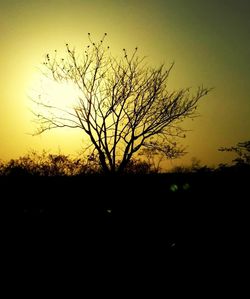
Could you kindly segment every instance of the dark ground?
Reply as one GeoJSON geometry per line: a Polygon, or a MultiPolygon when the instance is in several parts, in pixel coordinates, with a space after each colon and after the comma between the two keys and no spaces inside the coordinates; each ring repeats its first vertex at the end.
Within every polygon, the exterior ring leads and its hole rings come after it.
{"type": "Polygon", "coordinates": [[[118,264],[128,265],[131,259],[144,266],[150,264],[164,265],[182,260],[192,263],[193,259],[199,257],[201,263],[209,263],[215,259],[223,260],[232,259],[235,254],[238,258],[245,251],[248,238],[248,218],[249,178],[246,174],[216,173],[196,173],[192,174],[171,174],[113,177],[94,176],[70,177],[0,177],[1,195],[1,225],[2,247],[15,258],[23,260],[35,256],[34,261],[38,260],[42,261],[50,259],[62,263],[85,263],[89,256],[94,256],[94,260],[104,260],[108,265],[111,260],[118,264]]]}

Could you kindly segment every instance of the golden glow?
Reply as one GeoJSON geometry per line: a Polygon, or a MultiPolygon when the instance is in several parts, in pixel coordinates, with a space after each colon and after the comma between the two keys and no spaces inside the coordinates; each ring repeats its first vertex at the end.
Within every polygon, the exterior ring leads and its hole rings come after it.
{"type": "Polygon", "coordinates": [[[37,79],[33,82],[32,87],[32,92],[30,96],[34,100],[50,106],[57,107],[57,115],[60,116],[58,113],[65,114],[63,111],[71,111],[77,104],[78,99],[81,95],[79,91],[75,85],[71,82],[58,82],[52,79],[48,78],[44,76],[37,79]]]}
{"type": "Polygon", "coordinates": [[[108,33],[106,41],[114,56],[121,54],[124,47],[131,52],[137,45],[139,49],[138,54],[149,58],[149,64],[158,65],[164,62],[168,65],[175,60],[175,67],[170,77],[169,85],[176,89],[190,86],[195,87],[202,84],[207,87],[216,87],[211,94],[199,107],[200,118],[185,127],[194,131],[187,133],[188,155],[183,158],[188,161],[194,156],[206,163],[220,163],[225,156],[216,150],[221,146],[229,146],[238,142],[249,139],[250,124],[249,119],[250,110],[249,99],[250,92],[248,59],[250,47],[249,34],[249,1],[241,1],[235,6],[232,1],[225,6],[224,1],[189,1],[184,0],[176,1],[142,1],[122,1],[112,0],[108,1],[96,0],[90,1],[70,0],[53,1],[45,0],[41,1],[13,0],[11,1],[0,1],[0,44],[1,48],[0,65],[0,159],[9,159],[23,155],[31,148],[40,150],[44,148],[54,150],[60,148],[65,149],[65,153],[75,154],[82,145],[81,137],[86,138],[81,130],[62,129],[48,132],[42,136],[34,137],[30,134],[35,130],[32,114],[28,111],[32,109],[29,97],[40,92],[44,99],[67,109],[74,105],[75,91],[72,87],[46,81],[41,84],[40,78],[34,83],[33,77],[44,60],[45,55],[57,49],[64,56],[66,43],[80,51],[89,44],[87,33],[91,32],[93,39],[100,39],[104,32],[108,33]]]}

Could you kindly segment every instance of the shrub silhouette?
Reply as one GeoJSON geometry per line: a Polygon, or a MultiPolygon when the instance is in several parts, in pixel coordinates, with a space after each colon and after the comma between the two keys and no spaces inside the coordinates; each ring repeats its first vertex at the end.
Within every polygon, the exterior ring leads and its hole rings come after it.
{"type": "MultiPolygon", "coordinates": [[[[48,153],[44,151],[40,154],[34,151],[30,153],[17,159],[12,159],[6,163],[0,162],[0,175],[13,176],[74,176],[84,175],[97,174],[101,172],[99,161],[95,155],[89,155],[85,158],[72,158],[68,156],[60,154],[54,154],[48,153]]],[[[152,165],[148,162],[137,159],[131,159],[127,165],[123,173],[144,174],[155,172],[152,168],[152,165]]]]}
{"type": "Polygon", "coordinates": [[[227,164],[220,164],[219,166],[219,170],[224,171],[228,170],[230,168],[240,171],[249,172],[250,170],[250,141],[243,141],[245,142],[240,142],[235,145],[236,146],[228,147],[223,147],[219,148],[219,151],[226,152],[230,152],[235,154],[236,156],[232,161],[232,166],[228,166],[227,164]]]}
{"type": "Polygon", "coordinates": [[[41,155],[35,152],[30,153],[17,159],[11,159],[10,161],[1,164],[1,175],[16,176],[24,175],[45,176],[71,176],[83,174],[90,173],[94,171],[88,164],[84,159],[74,159],[69,157],[65,155],[55,155],[44,152],[41,155]]]}
{"type": "Polygon", "coordinates": [[[250,141],[246,141],[244,142],[238,142],[236,146],[228,147],[223,147],[219,148],[219,151],[226,152],[233,152],[235,155],[236,153],[236,158],[233,159],[232,162],[237,165],[244,165],[242,164],[250,165],[250,141]]]}

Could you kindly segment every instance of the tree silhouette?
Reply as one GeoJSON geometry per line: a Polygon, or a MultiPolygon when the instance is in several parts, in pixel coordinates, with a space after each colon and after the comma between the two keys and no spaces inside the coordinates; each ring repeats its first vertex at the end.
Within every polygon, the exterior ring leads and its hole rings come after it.
{"type": "Polygon", "coordinates": [[[223,147],[219,148],[219,151],[226,152],[231,152],[235,153],[237,157],[236,158],[232,160],[232,162],[239,166],[246,165],[250,166],[250,140],[248,141],[236,143],[238,144],[236,146],[228,147],[223,147]]]}
{"type": "Polygon", "coordinates": [[[56,50],[54,55],[46,54],[43,73],[48,77],[58,82],[70,82],[79,90],[79,96],[77,102],[70,110],[61,108],[44,102],[41,97],[33,100],[39,105],[40,110],[35,113],[39,125],[36,134],[40,134],[50,129],[65,127],[82,129],[89,138],[90,144],[98,157],[101,168],[105,172],[123,172],[134,154],[147,147],[151,149],[155,146],[156,150],[164,152],[169,148],[171,157],[176,156],[182,152],[178,148],[174,155],[175,141],[176,137],[184,137],[184,129],[180,127],[180,122],[187,118],[195,117],[198,101],[210,91],[206,88],[200,86],[193,96],[188,88],[172,91],[167,90],[167,80],[171,71],[173,64],[167,69],[163,64],[157,68],[150,67],[145,64],[145,57],[141,58],[137,55],[137,47],[130,56],[124,48],[120,58],[112,56],[109,47],[104,46],[105,33],[102,39],[98,43],[94,42],[88,33],[90,44],[81,52],[77,52],[66,43],[67,52],[64,58],[58,58],[56,50]]]}

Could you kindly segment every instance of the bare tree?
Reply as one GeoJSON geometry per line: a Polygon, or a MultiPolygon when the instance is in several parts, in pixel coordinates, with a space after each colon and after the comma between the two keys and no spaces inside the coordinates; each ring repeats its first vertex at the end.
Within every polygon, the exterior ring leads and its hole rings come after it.
{"type": "Polygon", "coordinates": [[[112,56],[108,47],[104,46],[105,33],[102,39],[98,43],[94,42],[88,33],[90,44],[83,51],[78,53],[66,43],[67,52],[65,58],[58,58],[56,50],[53,57],[47,53],[44,64],[44,75],[58,82],[70,82],[75,85],[80,93],[77,102],[70,110],[64,110],[58,107],[43,102],[41,97],[34,100],[42,110],[35,113],[39,124],[37,135],[54,128],[68,127],[82,129],[87,135],[94,150],[98,155],[101,168],[105,172],[122,172],[134,154],[146,147],[152,148],[155,144],[157,151],[171,149],[170,154],[174,155],[173,146],[175,137],[184,137],[184,131],[179,124],[186,118],[190,118],[195,116],[198,101],[210,91],[206,88],[200,86],[193,96],[189,89],[181,89],[177,91],[168,91],[167,82],[173,64],[167,69],[163,64],[157,68],[150,67],[144,62],[146,57],[140,58],[137,54],[137,47],[130,56],[124,48],[120,58],[112,56]]]}

